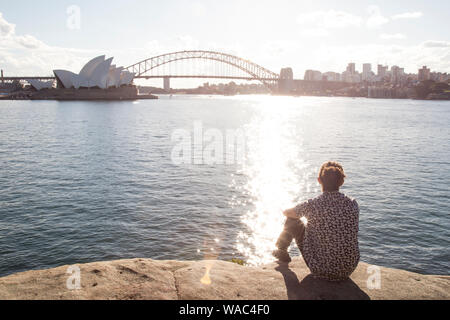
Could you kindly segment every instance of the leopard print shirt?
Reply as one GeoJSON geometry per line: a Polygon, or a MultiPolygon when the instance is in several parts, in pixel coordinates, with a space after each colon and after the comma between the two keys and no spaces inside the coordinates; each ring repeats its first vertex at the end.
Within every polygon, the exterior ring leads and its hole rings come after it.
{"type": "Polygon", "coordinates": [[[304,259],[313,276],[338,281],[348,278],[356,268],[360,258],[358,241],[359,221],[359,208],[356,201],[339,192],[324,192],[323,194],[298,205],[295,210],[299,218],[305,217],[308,220],[301,219],[306,226],[303,244],[300,249],[304,259]]]}

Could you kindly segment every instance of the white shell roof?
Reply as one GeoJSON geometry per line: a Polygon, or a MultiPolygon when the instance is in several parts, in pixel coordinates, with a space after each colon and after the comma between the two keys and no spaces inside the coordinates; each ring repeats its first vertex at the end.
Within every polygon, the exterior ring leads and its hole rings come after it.
{"type": "Polygon", "coordinates": [[[112,63],[113,58],[105,59],[105,55],[102,55],[91,60],[82,68],[79,74],[74,73],[66,70],[54,70],[55,75],[65,88],[74,88],[79,89],[80,87],[84,87],[88,88],[97,87],[104,89],[111,87],[118,87],[122,85],[128,85],[132,83],[135,74],[127,71],[122,67],[117,68],[112,63]]]}
{"type": "Polygon", "coordinates": [[[54,73],[58,80],[62,83],[65,88],[71,88],[74,86],[73,82],[75,81],[78,76],[78,75],[72,72],[65,70],[54,70],[54,73]]]}
{"type": "Polygon", "coordinates": [[[54,83],[54,80],[46,81],[42,81],[35,79],[27,79],[27,82],[33,87],[37,90],[40,90],[48,88],[52,88],[54,83]]]}
{"type": "Polygon", "coordinates": [[[120,81],[120,85],[127,85],[131,84],[134,78],[135,74],[127,71],[123,71],[125,72],[122,72],[120,81]]]}
{"type": "Polygon", "coordinates": [[[120,78],[123,68],[124,67],[118,67],[120,68],[110,69],[108,76],[107,85],[109,87],[119,87],[120,83],[120,78]]]}
{"type": "Polygon", "coordinates": [[[82,68],[79,74],[82,77],[87,79],[91,77],[93,72],[97,67],[100,64],[105,61],[105,55],[102,55],[91,60],[82,68]]]}
{"type": "Polygon", "coordinates": [[[93,70],[91,78],[89,81],[90,86],[91,85],[95,85],[103,89],[107,88],[107,80],[111,63],[113,59],[114,58],[110,58],[101,63],[93,70]]]}

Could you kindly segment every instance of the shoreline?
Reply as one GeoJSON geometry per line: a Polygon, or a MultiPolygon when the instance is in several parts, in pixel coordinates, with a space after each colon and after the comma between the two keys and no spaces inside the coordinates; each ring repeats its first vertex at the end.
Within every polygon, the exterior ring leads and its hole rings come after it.
{"type": "Polygon", "coordinates": [[[408,98],[376,98],[360,96],[351,96],[329,95],[287,95],[264,93],[258,93],[240,94],[230,95],[222,94],[200,93],[191,93],[182,92],[178,93],[157,93],[158,96],[210,96],[212,97],[217,96],[221,97],[225,96],[225,97],[248,96],[263,96],[286,97],[293,97],[297,98],[306,97],[311,97],[334,98],[342,98],[357,99],[380,100],[400,100],[423,101],[450,101],[450,99],[430,99],[408,98]]]}
{"type": "Polygon", "coordinates": [[[16,100],[61,101],[117,101],[153,99],[158,99],[157,96],[150,94],[140,94],[135,86],[125,86],[120,88],[98,89],[45,89],[38,91],[15,91],[5,96],[0,95],[0,100],[16,100]]]}
{"type": "Polygon", "coordinates": [[[163,93],[158,93],[138,94],[132,97],[128,96],[122,97],[102,95],[101,97],[78,97],[72,96],[66,97],[62,95],[47,96],[37,95],[33,92],[30,97],[30,92],[14,92],[10,93],[0,94],[0,100],[11,101],[71,101],[124,101],[147,100],[159,99],[159,96],[208,96],[212,97],[219,96],[217,97],[256,96],[292,97],[298,98],[305,97],[341,98],[357,99],[357,98],[373,100],[399,100],[422,101],[450,101],[450,99],[424,99],[407,97],[409,98],[386,98],[388,97],[379,98],[360,96],[328,95],[288,95],[265,93],[226,94],[212,93],[195,93],[185,92],[163,93]]]}
{"type": "Polygon", "coordinates": [[[450,299],[450,276],[434,275],[424,275],[403,270],[376,266],[361,262],[349,280],[337,282],[330,282],[312,277],[303,260],[297,257],[289,264],[272,263],[258,267],[244,266],[235,263],[217,260],[186,261],[168,260],[155,260],[141,258],[87,263],[42,270],[27,271],[0,278],[0,299],[11,300],[95,300],[99,299],[114,300],[270,300],[392,300],[403,299],[421,300],[450,299]],[[77,270],[79,271],[79,288],[69,288],[78,282],[73,281],[77,270]]]}

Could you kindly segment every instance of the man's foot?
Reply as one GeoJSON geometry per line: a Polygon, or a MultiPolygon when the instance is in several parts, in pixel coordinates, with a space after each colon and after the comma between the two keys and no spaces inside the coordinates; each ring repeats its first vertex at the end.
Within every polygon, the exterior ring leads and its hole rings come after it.
{"type": "Polygon", "coordinates": [[[287,250],[285,250],[277,249],[272,252],[272,255],[276,258],[281,262],[283,262],[287,263],[291,262],[291,259],[287,250]]]}

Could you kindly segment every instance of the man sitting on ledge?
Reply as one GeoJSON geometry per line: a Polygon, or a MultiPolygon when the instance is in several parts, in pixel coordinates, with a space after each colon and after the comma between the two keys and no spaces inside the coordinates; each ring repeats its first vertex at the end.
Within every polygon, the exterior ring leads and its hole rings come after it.
{"type": "Polygon", "coordinates": [[[272,253],[280,262],[290,262],[291,260],[287,250],[294,238],[305,261],[313,276],[333,281],[338,281],[347,279],[357,267],[360,258],[358,240],[359,207],[356,201],[339,192],[339,188],[343,185],[345,176],[342,166],[335,162],[326,162],[320,169],[318,180],[322,187],[323,193],[319,196],[298,205],[294,208],[284,211],[284,214],[287,218],[283,231],[276,244],[278,249],[272,253]]]}

